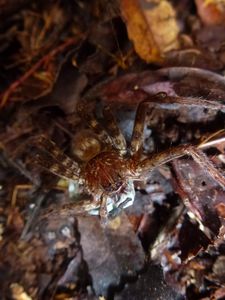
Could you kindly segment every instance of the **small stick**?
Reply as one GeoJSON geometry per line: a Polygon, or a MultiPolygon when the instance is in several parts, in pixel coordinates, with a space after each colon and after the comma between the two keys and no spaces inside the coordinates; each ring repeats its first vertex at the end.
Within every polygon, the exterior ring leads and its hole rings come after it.
{"type": "Polygon", "coordinates": [[[218,131],[207,138],[207,139],[197,146],[197,148],[202,149],[203,149],[214,146],[214,145],[225,142],[225,137],[223,137],[210,141],[210,139],[220,134],[225,131],[224,129],[222,129],[218,131]]]}
{"type": "Polygon", "coordinates": [[[45,63],[56,55],[61,52],[66,48],[71,45],[75,44],[77,41],[77,39],[75,38],[71,38],[66,41],[51,51],[43,57],[36,63],[26,72],[17,80],[12,83],[7,90],[0,95],[1,100],[0,107],[4,107],[10,96],[16,88],[29,78],[41,65],[45,63]]]}
{"type": "Polygon", "coordinates": [[[25,225],[20,237],[21,240],[25,240],[27,237],[28,233],[32,226],[34,222],[34,221],[38,214],[41,206],[46,197],[46,194],[48,193],[43,193],[37,197],[37,200],[35,200],[35,206],[25,225]]]}

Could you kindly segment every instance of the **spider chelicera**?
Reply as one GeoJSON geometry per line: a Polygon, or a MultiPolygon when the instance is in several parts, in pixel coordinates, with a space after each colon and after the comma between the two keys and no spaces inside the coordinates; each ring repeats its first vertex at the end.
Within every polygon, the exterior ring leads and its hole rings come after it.
{"type": "Polygon", "coordinates": [[[92,113],[88,112],[84,101],[78,105],[78,113],[91,129],[91,133],[87,130],[77,135],[75,139],[75,148],[74,153],[80,163],[64,154],[60,148],[53,142],[43,136],[39,137],[34,144],[38,151],[35,158],[37,163],[49,171],[59,176],[73,181],[77,181],[84,186],[87,191],[93,196],[93,202],[87,203],[84,210],[90,210],[94,208],[100,208],[99,213],[102,218],[106,217],[109,210],[109,206],[125,207],[133,203],[135,191],[134,191],[133,182],[145,177],[146,173],[150,172],[161,165],[185,155],[189,155],[215,180],[224,188],[225,186],[225,177],[214,165],[200,148],[200,147],[187,144],[169,148],[168,150],[143,158],[142,153],[143,134],[145,122],[146,111],[156,106],[170,107],[171,105],[182,106],[195,106],[209,109],[225,111],[225,105],[212,101],[198,99],[175,97],[170,97],[166,93],[161,92],[140,103],[137,109],[130,145],[128,147],[126,141],[111,111],[110,107],[107,106],[103,108],[104,127],[92,113]]]}

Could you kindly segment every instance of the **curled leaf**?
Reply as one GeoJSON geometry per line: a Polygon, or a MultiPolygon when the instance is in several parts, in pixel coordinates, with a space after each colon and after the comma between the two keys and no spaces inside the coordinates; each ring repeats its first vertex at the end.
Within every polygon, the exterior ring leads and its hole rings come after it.
{"type": "Polygon", "coordinates": [[[141,58],[147,62],[160,62],[163,58],[166,52],[179,48],[179,43],[178,39],[179,29],[175,17],[175,13],[171,5],[168,1],[164,1],[128,0],[121,0],[121,11],[127,27],[129,38],[133,41],[135,50],[141,58]]]}
{"type": "Polygon", "coordinates": [[[197,0],[194,2],[196,2],[198,13],[203,23],[207,24],[208,25],[213,25],[224,24],[225,22],[225,4],[224,0],[197,0]]]}

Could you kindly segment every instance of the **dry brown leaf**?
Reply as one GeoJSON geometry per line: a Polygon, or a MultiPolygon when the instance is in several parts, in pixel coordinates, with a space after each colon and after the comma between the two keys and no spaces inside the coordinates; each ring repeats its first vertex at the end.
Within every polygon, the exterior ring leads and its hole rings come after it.
{"type": "Polygon", "coordinates": [[[198,13],[203,23],[207,24],[208,25],[212,25],[225,24],[225,0],[195,0],[198,12],[198,13]]]}
{"type": "Polygon", "coordinates": [[[91,216],[87,217],[78,217],[79,232],[81,233],[81,239],[80,241],[85,262],[87,263],[90,276],[91,274],[93,288],[97,296],[106,297],[111,287],[116,287],[121,282],[121,278],[135,278],[136,274],[142,270],[144,266],[145,254],[137,237],[125,213],[121,213],[118,217],[109,221],[104,228],[101,224],[98,219],[91,216]]]}
{"type": "Polygon", "coordinates": [[[175,12],[170,3],[165,0],[121,0],[121,11],[127,27],[129,38],[133,41],[135,49],[139,56],[144,60],[148,62],[161,62],[166,52],[179,48],[179,40],[178,42],[179,29],[176,20],[175,12]]]}
{"type": "Polygon", "coordinates": [[[16,283],[12,283],[10,286],[12,293],[12,298],[15,300],[32,300],[32,298],[25,292],[23,287],[20,284],[16,283]]]}

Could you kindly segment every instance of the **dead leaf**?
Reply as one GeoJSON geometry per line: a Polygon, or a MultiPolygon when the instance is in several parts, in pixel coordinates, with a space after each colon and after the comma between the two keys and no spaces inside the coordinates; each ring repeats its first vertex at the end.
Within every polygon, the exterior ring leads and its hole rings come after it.
{"type": "Polygon", "coordinates": [[[178,299],[178,296],[174,290],[167,285],[163,279],[163,273],[160,267],[154,265],[150,265],[148,269],[147,273],[141,274],[137,282],[133,283],[128,283],[123,291],[116,294],[114,299],[117,300],[129,299],[130,300],[143,299],[160,300],[164,299],[171,300],[178,299]],[[148,287],[148,293],[149,297],[146,297],[145,288],[148,287]]]}
{"type": "Polygon", "coordinates": [[[91,217],[78,217],[79,232],[82,232],[81,239],[81,244],[84,256],[84,260],[86,261],[90,275],[91,275],[93,287],[97,295],[107,296],[111,287],[120,285],[121,279],[127,277],[134,278],[144,265],[145,255],[137,236],[132,229],[132,227],[126,215],[122,213],[121,215],[114,220],[112,220],[108,223],[106,228],[102,227],[98,219],[91,217]]]}
{"type": "Polygon", "coordinates": [[[22,286],[21,286],[17,283],[12,283],[10,286],[10,287],[12,291],[12,296],[14,300],[31,300],[32,298],[28,295],[27,294],[24,290],[22,286]]]}
{"type": "Polygon", "coordinates": [[[147,1],[145,0],[121,0],[121,11],[127,27],[129,38],[133,41],[135,50],[144,61],[151,62],[161,62],[166,52],[179,48],[179,44],[178,37],[179,31],[174,10],[170,3],[166,1],[154,0],[147,1]]]}
{"type": "Polygon", "coordinates": [[[47,94],[51,91],[58,76],[60,70],[69,52],[79,40],[77,33],[72,32],[73,28],[73,22],[69,28],[66,27],[71,17],[70,13],[59,4],[47,6],[45,9],[40,9],[38,5],[34,6],[31,10],[23,10],[19,16],[22,26],[15,25],[15,29],[11,38],[15,43],[18,43],[18,49],[15,53],[11,54],[6,69],[10,73],[17,74],[12,77],[14,81],[7,86],[2,88],[3,90],[0,95],[0,106],[2,107],[9,101],[21,101],[39,98],[47,94]],[[64,34],[65,27],[67,34],[64,34]],[[18,69],[19,72],[14,71],[18,69]]]}
{"type": "Polygon", "coordinates": [[[223,0],[195,0],[198,12],[198,13],[203,23],[207,25],[213,25],[224,24],[225,22],[225,1],[223,0]]]}
{"type": "Polygon", "coordinates": [[[183,200],[188,208],[203,224],[206,228],[210,230],[213,237],[218,234],[220,229],[221,223],[217,212],[215,206],[223,202],[224,196],[224,191],[222,191],[216,182],[212,181],[211,177],[205,173],[204,169],[199,167],[194,161],[186,160],[178,160],[172,163],[174,167],[176,173],[179,178],[179,183],[182,189],[185,193],[188,200],[183,199],[183,200]]]}

